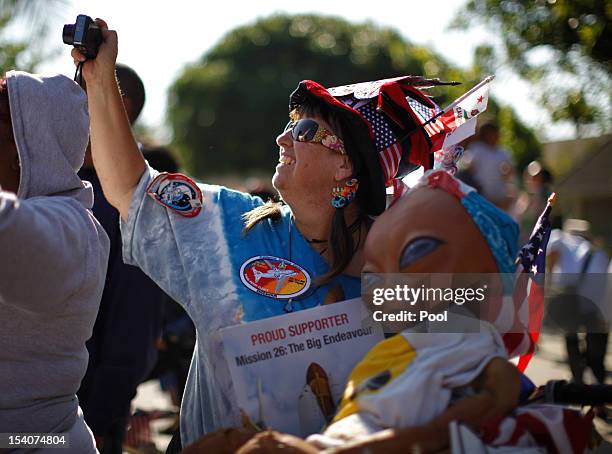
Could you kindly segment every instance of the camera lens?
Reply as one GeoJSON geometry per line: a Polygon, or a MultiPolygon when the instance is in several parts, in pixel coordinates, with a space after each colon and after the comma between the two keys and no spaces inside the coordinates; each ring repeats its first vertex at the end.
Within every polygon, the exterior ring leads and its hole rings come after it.
{"type": "Polygon", "coordinates": [[[74,37],[75,25],[73,24],[65,24],[63,28],[63,42],[68,45],[72,45],[74,41],[74,37]]]}

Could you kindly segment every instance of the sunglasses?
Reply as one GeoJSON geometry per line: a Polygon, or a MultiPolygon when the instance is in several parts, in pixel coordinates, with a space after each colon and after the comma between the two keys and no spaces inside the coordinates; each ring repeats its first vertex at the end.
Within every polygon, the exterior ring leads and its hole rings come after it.
{"type": "Polygon", "coordinates": [[[340,138],[318,124],[315,120],[309,119],[301,119],[297,121],[290,121],[285,128],[284,132],[291,129],[291,134],[294,141],[301,142],[318,143],[331,150],[346,154],[343,142],[340,138]]]}

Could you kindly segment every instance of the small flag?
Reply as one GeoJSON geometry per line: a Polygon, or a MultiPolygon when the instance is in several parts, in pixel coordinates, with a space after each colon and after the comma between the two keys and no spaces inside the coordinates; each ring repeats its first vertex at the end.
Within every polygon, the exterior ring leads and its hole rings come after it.
{"type": "Polygon", "coordinates": [[[489,90],[489,83],[493,80],[493,76],[489,76],[459,98],[446,108],[441,116],[443,123],[452,129],[455,129],[486,110],[488,104],[489,90]]]}
{"type": "Polygon", "coordinates": [[[441,143],[440,148],[445,149],[460,142],[475,133],[476,121],[476,117],[487,109],[488,103],[490,83],[494,76],[489,76],[446,108],[440,116],[440,120],[445,126],[445,133],[442,140],[436,140],[441,143]]]}
{"type": "Polygon", "coordinates": [[[519,370],[524,371],[532,358],[535,347],[539,337],[544,308],[544,285],[546,252],[551,230],[550,215],[556,196],[554,192],[549,198],[546,207],[540,216],[528,242],[520,250],[517,260],[517,276],[513,299],[517,313],[517,322],[522,324],[525,329],[520,333],[514,328],[511,333],[506,333],[503,337],[508,352],[517,351],[525,352],[520,358],[518,364],[519,370]]]}
{"type": "MultiPolygon", "coordinates": [[[[486,110],[488,103],[490,83],[494,77],[490,75],[443,110],[431,106],[425,105],[423,101],[411,96],[407,98],[410,107],[414,118],[427,137],[430,143],[430,153],[449,148],[474,134],[476,126],[476,117],[486,110]]],[[[399,142],[401,142],[416,131],[412,131],[399,142]]]]}

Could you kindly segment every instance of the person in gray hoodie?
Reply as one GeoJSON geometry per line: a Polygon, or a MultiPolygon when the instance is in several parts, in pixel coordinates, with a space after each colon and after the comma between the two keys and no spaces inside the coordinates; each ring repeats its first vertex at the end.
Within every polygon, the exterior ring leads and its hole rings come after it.
{"type": "Polygon", "coordinates": [[[88,363],[85,342],[91,335],[103,288],[108,257],[109,239],[92,213],[93,195],[91,186],[76,175],[82,164],[89,134],[89,123],[85,93],[75,82],[64,76],[45,77],[12,70],[0,82],[0,433],[11,434],[26,433],[68,434],[70,447],[62,452],[85,454],[97,452],[93,437],[82,416],[76,394],[88,363]]]}

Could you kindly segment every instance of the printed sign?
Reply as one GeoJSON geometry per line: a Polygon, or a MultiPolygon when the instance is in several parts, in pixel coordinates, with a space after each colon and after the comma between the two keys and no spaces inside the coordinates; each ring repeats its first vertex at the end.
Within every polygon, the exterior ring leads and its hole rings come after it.
{"type": "Polygon", "coordinates": [[[354,299],[226,328],[221,330],[225,355],[230,371],[238,405],[257,425],[304,437],[319,431],[332,419],[351,370],[375,344],[384,338],[381,328],[374,322],[361,299],[354,299]]]}

